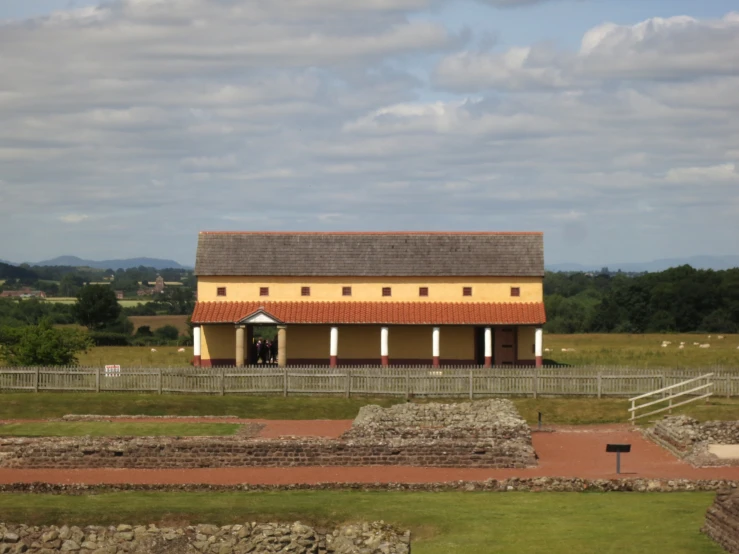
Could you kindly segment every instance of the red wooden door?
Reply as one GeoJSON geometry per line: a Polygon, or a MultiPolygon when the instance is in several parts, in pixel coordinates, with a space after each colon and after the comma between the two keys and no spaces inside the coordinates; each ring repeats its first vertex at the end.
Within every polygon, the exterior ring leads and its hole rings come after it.
{"type": "Polygon", "coordinates": [[[496,328],[494,341],[495,346],[493,365],[514,365],[516,360],[515,347],[515,328],[496,328]]]}

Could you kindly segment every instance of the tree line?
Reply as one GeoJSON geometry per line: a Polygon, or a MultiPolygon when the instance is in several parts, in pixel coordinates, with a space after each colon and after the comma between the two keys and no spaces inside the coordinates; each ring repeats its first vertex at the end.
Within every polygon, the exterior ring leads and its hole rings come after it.
{"type": "Polygon", "coordinates": [[[581,273],[547,272],[544,281],[545,302],[548,322],[545,328],[550,333],[602,333],[719,332],[734,333],[739,331],[739,268],[721,271],[699,270],[686,265],[659,272],[630,275],[605,271],[597,274],[581,273]]]}

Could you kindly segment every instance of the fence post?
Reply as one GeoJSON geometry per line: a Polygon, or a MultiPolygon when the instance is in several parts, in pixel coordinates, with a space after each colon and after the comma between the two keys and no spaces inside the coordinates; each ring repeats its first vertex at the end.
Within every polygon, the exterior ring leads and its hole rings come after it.
{"type": "Polygon", "coordinates": [[[597,398],[600,399],[602,398],[602,372],[603,371],[599,370],[597,376],[597,398]]]}
{"type": "Polygon", "coordinates": [[[163,382],[163,370],[160,366],[160,368],[158,368],[157,379],[158,379],[157,383],[157,387],[158,393],[160,396],[162,394],[163,382]]]}
{"type": "Polygon", "coordinates": [[[405,388],[406,392],[406,400],[410,400],[410,376],[407,368],[406,370],[405,388]]]}
{"type": "Polygon", "coordinates": [[[220,396],[224,396],[225,394],[225,384],[226,368],[224,367],[222,368],[221,369],[221,373],[220,378],[221,376],[220,389],[220,396]]]}
{"type": "Polygon", "coordinates": [[[473,373],[473,369],[469,369],[469,400],[472,401],[474,396],[474,391],[473,387],[474,387],[473,373]]]}
{"type": "Polygon", "coordinates": [[[352,372],[351,368],[347,368],[345,373],[346,379],[346,398],[350,398],[351,392],[351,388],[352,372]]]}
{"type": "Polygon", "coordinates": [[[286,397],[288,396],[288,371],[286,367],[285,366],[283,373],[283,396],[286,397]]]}
{"type": "Polygon", "coordinates": [[[96,393],[100,392],[100,365],[96,366],[95,383],[96,389],[96,393]]]}
{"type": "Polygon", "coordinates": [[[39,392],[40,370],[41,369],[37,366],[35,369],[34,386],[35,392],[39,392]]]}
{"type": "Polygon", "coordinates": [[[534,367],[532,383],[533,387],[532,394],[534,399],[537,399],[538,395],[538,369],[534,367]]]}

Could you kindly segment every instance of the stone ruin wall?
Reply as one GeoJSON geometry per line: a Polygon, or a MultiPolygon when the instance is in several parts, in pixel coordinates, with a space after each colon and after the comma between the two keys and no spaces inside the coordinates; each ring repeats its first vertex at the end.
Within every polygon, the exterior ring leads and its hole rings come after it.
{"type": "Polygon", "coordinates": [[[655,423],[653,427],[646,430],[645,435],[683,459],[696,466],[737,465],[739,461],[721,460],[708,452],[708,444],[739,444],[739,421],[712,421],[701,423],[694,419],[687,416],[666,416],[655,423]]]}
{"type": "Polygon", "coordinates": [[[30,553],[45,554],[69,553],[88,554],[261,554],[284,552],[297,554],[410,554],[410,531],[401,532],[381,522],[345,525],[332,531],[322,533],[309,526],[297,522],[293,524],[271,523],[250,523],[222,526],[200,525],[177,528],[160,528],[154,525],[144,526],[119,525],[106,527],[98,526],[79,527],[75,526],[36,526],[0,524],[0,554],[30,553]]]}
{"type": "Polygon", "coordinates": [[[0,438],[0,468],[179,468],[345,466],[396,465],[434,467],[519,468],[537,465],[529,428],[509,400],[491,400],[465,404],[406,404],[387,409],[371,406],[362,408],[352,428],[339,439],[254,439],[244,436],[216,437],[93,437],[0,438]]]}
{"type": "Polygon", "coordinates": [[[739,495],[736,490],[726,489],[718,492],[714,501],[707,511],[704,526],[700,530],[723,547],[727,551],[733,554],[739,554],[739,495]]]}

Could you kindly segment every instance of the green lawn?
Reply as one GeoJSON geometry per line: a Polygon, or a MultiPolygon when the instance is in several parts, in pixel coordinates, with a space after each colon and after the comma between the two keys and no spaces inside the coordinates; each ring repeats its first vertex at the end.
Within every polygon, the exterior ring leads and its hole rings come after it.
{"type": "Polygon", "coordinates": [[[0,436],[36,437],[41,436],[63,436],[67,437],[78,436],[221,436],[235,434],[241,426],[237,424],[211,423],[163,423],[141,422],[33,422],[25,423],[0,425],[0,436]]]}
{"type": "Polygon", "coordinates": [[[213,415],[233,415],[245,418],[284,419],[353,419],[362,405],[375,404],[386,406],[405,401],[398,398],[357,398],[325,397],[233,396],[185,395],[169,395],[114,393],[0,393],[0,419],[35,419],[56,418],[69,414],[126,415],[151,415],[155,416],[176,415],[192,416],[213,415]]]}
{"type": "MultiPolygon", "coordinates": [[[[36,419],[57,418],[67,414],[185,416],[228,415],[258,419],[353,419],[362,405],[377,404],[386,407],[406,401],[400,398],[388,397],[379,398],[359,397],[352,398],[311,396],[307,397],[254,396],[165,395],[120,393],[0,393],[0,419],[36,419]]],[[[625,399],[565,398],[512,398],[523,418],[532,424],[536,423],[539,410],[543,413],[544,424],[586,424],[627,422],[629,402],[625,399]]],[[[701,402],[675,409],[672,414],[686,414],[701,420],[739,420],[739,399],[716,398],[709,403],[701,402]]],[[[432,401],[447,402],[451,400],[437,399],[432,401]]],[[[452,403],[466,400],[453,398],[452,403]]]]}
{"type": "Polygon", "coordinates": [[[706,369],[720,366],[726,369],[739,370],[739,335],[724,334],[724,339],[718,339],[716,334],[692,334],[615,334],[579,334],[565,335],[545,334],[543,343],[550,351],[543,354],[548,363],[557,363],[577,366],[588,365],[622,366],[636,368],[685,368],[706,369]],[[710,344],[710,348],[702,349],[692,343],[710,344]],[[673,343],[665,347],[661,347],[663,340],[673,343]],[[562,352],[563,348],[575,350],[571,352],[562,352]],[[679,348],[680,342],[685,342],[684,349],[679,348]]]}
{"type": "Polygon", "coordinates": [[[316,525],[332,525],[344,522],[381,520],[412,531],[413,554],[531,553],[576,554],[638,553],[669,554],[721,553],[721,549],[699,532],[706,510],[713,500],[711,493],[418,493],[396,492],[283,491],[272,493],[119,493],[80,496],[0,494],[0,521],[33,524],[147,524],[152,522],[181,524],[206,522],[220,524],[254,521],[299,521],[316,525]]]}

